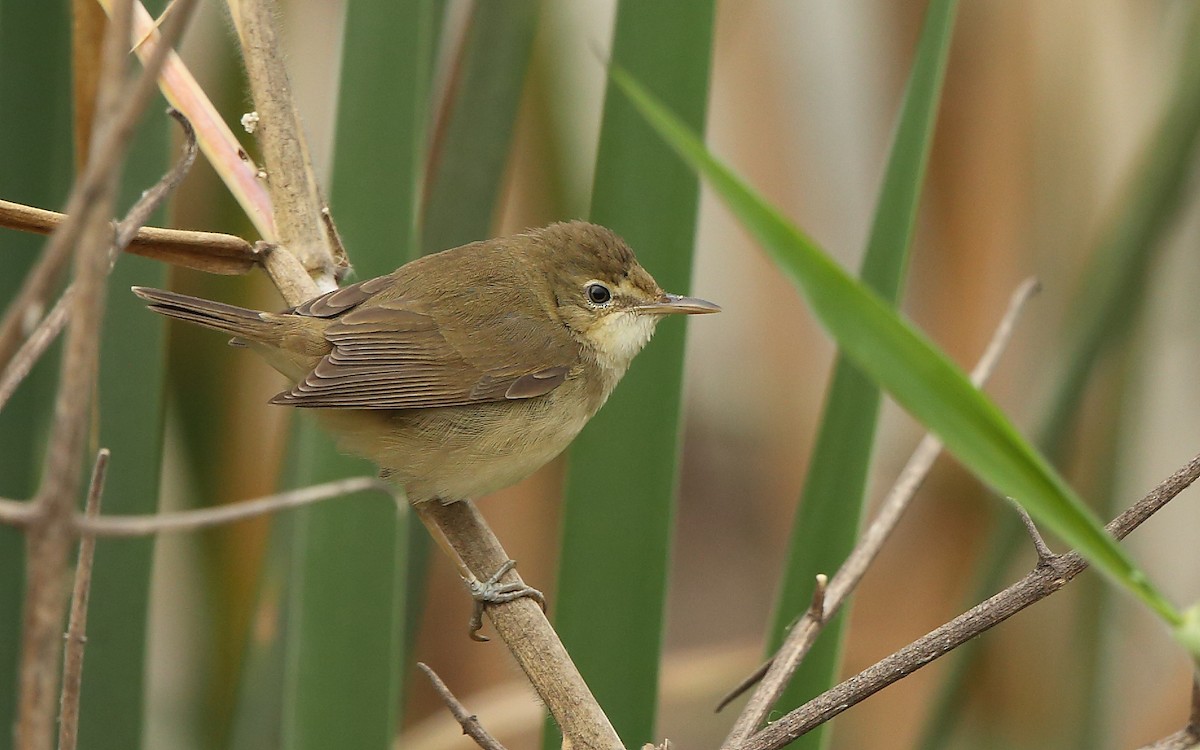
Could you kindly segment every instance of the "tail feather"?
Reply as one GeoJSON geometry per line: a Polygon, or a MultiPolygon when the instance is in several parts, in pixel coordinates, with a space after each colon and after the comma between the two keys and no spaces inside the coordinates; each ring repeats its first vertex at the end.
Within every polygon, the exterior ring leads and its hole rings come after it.
{"type": "Polygon", "coordinates": [[[147,301],[149,309],[166,316],[186,321],[227,333],[236,337],[234,342],[261,340],[278,326],[278,322],[257,311],[164,290],[135,286],[131,289],[137,296],[147,301]]]}

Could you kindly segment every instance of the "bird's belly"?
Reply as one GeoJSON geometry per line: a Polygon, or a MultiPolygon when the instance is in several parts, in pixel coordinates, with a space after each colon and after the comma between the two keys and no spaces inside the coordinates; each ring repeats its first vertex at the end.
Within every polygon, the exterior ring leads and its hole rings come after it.
{"type": "Polygon", "coordinates": [[[328,411],[325,416],[340,436],[343,449],[375,461],[389,478],[405,486],[409,501],[415,503],[436,499],[446,502],[472,498],[515,484],[563,452],[595,410],[570,396],[570,389],[561,387],[543,398],[416,410],[328,411]],[[358,423],[359,429],[347,424],[350,420],[358,423]]]}

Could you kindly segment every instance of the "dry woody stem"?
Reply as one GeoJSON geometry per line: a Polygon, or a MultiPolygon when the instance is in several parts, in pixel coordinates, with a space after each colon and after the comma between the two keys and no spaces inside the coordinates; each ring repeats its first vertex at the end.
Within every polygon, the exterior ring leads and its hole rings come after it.
{"type": "MultiPolygon", "coordinates": [[[[264,266],[289,304],[298,304],[336,286],[335,278],[341,264],[332,254],[327,228],[321,218],[324,209],[293,102],[278,43],[272,4],[261,0],[236,0],[229,3],[243,50],[250,87],[261,122],[258,130],[282,248],[266,255],[264,266]]],[[[622,748],[617,734],[584,683],[540,607],[528,597],[488,607],[488,616],[572,744],[578,748],[622,748]]],[[[474,577],[485,581],[509,559],[495,536],[470,501],[448,505],[428,504],[418,511],[435,536],[443,538],[474,577]]],[[[519,580],[513,570],[503,580],[519,580]]]]}
{"type": "MultiPolygon", "coordinates": [[[[73,588],[63,664],[62,690],[60,701],[58,750],[75,750],[77,743],[78,724],[88,605],[92,575],[95,544],[95,536],[85,534],[80,541],[73,588]]],[[[96,458],[90,483],[85,513],[87,518],[93,519],[99,514],[109,455],[108,449],[101,449],[96,458]]]]}
{"type": "Polygon", "coordinates": [[[305,281],[282,278],[272,271],[272,278],[289,303],[295,305],[336,287],[335,274],[336,264],[322,217],[324,206],[312,168],[308,148],[291,93],[291,85],[282,57],[273,4],[264,0],[230,1],[230,8],[241,45],[250,88],[261,123],[255,132],[262,149],[279,241],[306,271],[305,281]]]}
{"type": "MultiPolygon", "coordinates": [[[[1058,591],[1089,566],[1077,552],[1069,552],[1038,563],[1034,570],[1006,589],[769,725],[737,746],[743,750],[777,750],[887,686],[916,671],[1027,607],[1058,591]]],[[[1105,529],[1119,540],[1125,537],[1200,477],[1200,456],[1197,456],[1108,524],[1105,529]]]]}
{"type": "MultiPolygon", "coordinates": [[[[79,483],[87,417],[98,359],[99,324],[105,301],[104,275],[111,234],[108,222],[120,173],[119,160],[125,144],[118,141],[110,170],[89,169],[71,198],[80,210],[72,216],[76,234],[69,241],[51,242],[45,259],[31,274],[32,280],[45,285],[56,282],[59,270],[74,258],[75,290],[54,411],[53,427],[41,484],[33,503],[33,516],[26,535],[27,588],[24,596],[16,744],[26,750],[49,750],[52,744],[62,644],[61,631],[66,604],[64,578],[71,539],[71,520],[79,483]]],[[[93,143],[102,142],[118,127],[115,116],[124,84],[126,61],[120,45],[127,34],[130,10],[127,3],[119,7],[105,41],[105,51],[93,143]]],[[[48,290],[28,281],[22,292],[33,296],[25,302],[39,305],[48,290]]],[[[19,317],[10,312],[6,325],[19,317]]]]}
{"type": "MultiPolygon", "coordinates": [[[[99,326],[104,307],[108,254],[114,238],[110,220],[122,160],[138,118],[152,92],[165,49],[148,62],[144,71],[129,81],[125,76],[131,8],[128,2],[116,4],[106,39],[100,88],[88,164],[71,192],[67,219],[51,237],[42,259],[30,274],[0,327],[0,367],[8,364],[24,339],[29,321],[40,318],[47,296],[74,258],[74,291],[45,470],[32,505],[26,537],[27,579],[23,611],[16,734],[16,745],[27,750],[48,750],[52,745],[62,639],[61,632],[66,606],[64,580],[73,532],[73,518],[99,351],[99,326]]],[[[177,40],[193,2],[183,0],[162,33],[171,45],[177,40]]]]}
{"type": "Polygon", "coordinates": [[[482,750],[505,750],[504,746],[488,733],[479,721],[477,716],[471,714],[453,694],[436,673],[425,664],[420,662],[416,665],[426,676],[430,681],[433,687],[462,728],[463,734],[469,736],[482,750]]]}
{"type": "MultiPolygon", "coordinates": [[[[109,259],[109,270],[117,260],[118,253],[129,245],[130,241],[139,234],[139,228],[184,178],[194,161],[196,154],[194,133],[189,123],[178,113],[173,110],[169,112],[183,127],[185,137],[182,157],[173,169],[142,195],[122,221],[114,229],[115,241],[109,259]]],[[[34,327],[9,364],[0,375],[0,410],[65,326],[74,290],[73,283],[62,295],[48,314],[34,327]]]]}
{"type": "MultiPolygon", "coordinates": [[[[842,605],[856,587],[896,526],[943,448],[938,438],[928,435],[923,438],[882,503],[879,512],[841,567],[829,582],[822,598],[823,611],[817,612],[813,607],[791,629],[785,642],[773,659],[736,689],[733,696],[760,677],[762,681],[741,713],[723,746],[729,748],[740,747],[762,722],[782,694],[795,671],[811,647],[824,624],[836,615],[842,605]]],[[[1011,337],[1015,323],[1026,303],[1038,287],[1036,280],[1030,279],[1022,283],[1013,294],[1008,308],[982,357],[971,374],[971,382],[979,388],[994,370],[1000,356],[1011,337]]]]}
{"type": "MultiPolygon", "coordinates": [[[[586,685],[541,608],[533,599],[526,597],[502,604],[489,605],[486,612],[497,633],[505,643],[557,722],[565,737],[576,748],[623,748],[613,727],[586,685]]],[[[442,535],[471,575],[481,580],[487,579],[510,559],[472,502],[462,501],[447,505],[431,502],[418,506],[418,512],[432,533],[442,535]]],[[[501,581],[506,583],[521,581],[515,570],[510,570],[501,581]]]]}

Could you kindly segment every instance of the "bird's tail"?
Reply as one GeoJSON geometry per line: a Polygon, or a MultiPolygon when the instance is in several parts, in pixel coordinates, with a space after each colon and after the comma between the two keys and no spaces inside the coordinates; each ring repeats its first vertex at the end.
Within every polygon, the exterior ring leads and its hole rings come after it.
{"type": "Polygon", "coordinates": [[[272,316],[248,309],[164,290],[135,286],[131,289],[137,296],[147,301],[149,309],[164,315],[193,323],[233,335],[238,343],[267,340],[277,331],[280,322],[277,316],[272,316]]]}

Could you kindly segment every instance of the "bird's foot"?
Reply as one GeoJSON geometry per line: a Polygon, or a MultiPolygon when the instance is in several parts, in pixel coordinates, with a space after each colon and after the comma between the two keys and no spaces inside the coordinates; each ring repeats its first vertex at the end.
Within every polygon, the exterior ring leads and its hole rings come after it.
{"type": "Polygon", "coordinates": [[[494,574],[484,581],[473,578],[464,580],[475,604],[469,626],[469,635],[473,640],[485,642],[491,639],[479,634],[485,607],[490,604],[498,604],[510,602],[520,598],[527,597],[534,599],[544,611],[546,606],[545,597],[540,591],[520,581],[501,583],[500,580],[515,567],[517,561],[509,559],[494,574]]]}

